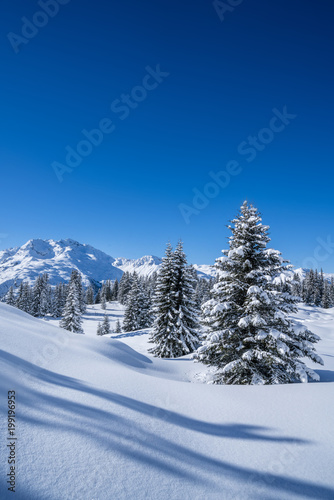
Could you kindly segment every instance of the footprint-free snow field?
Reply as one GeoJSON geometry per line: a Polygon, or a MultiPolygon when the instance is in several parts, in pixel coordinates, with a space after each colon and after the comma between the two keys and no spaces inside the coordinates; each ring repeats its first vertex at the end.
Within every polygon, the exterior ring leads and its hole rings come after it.
{"type": "MultiPolygon", "coordinates": [[[[206,367],[191,360],[189,356],[173,360],[153,358],[148,351],[149,330],[98,337],[95,329],[104,314],[99,305],[88,307],[83,324],[85,335],[73,334],[59,328],[56,320],[42,321],[1,303],[0,307],[1,417],[1,499],[13,498],[17,500],[120,500],[127,499],[216,500],[334,499],[333,453],[334,447],[333,419],[334,409],[334,310],[301,306],[296,318],[321,337],[316,349],[326,364],[322,367],[310,364],[320,376],[320,382],[271,386],[216,386],[203,383],[206,367]],[[7,490],[8,459],[7,396],[8,390],[14,390],[16,398],[15,494],[7,490]]],[[[112,327],[123,315],[123,307],[116,302],[106,305],[112,327]]]]}

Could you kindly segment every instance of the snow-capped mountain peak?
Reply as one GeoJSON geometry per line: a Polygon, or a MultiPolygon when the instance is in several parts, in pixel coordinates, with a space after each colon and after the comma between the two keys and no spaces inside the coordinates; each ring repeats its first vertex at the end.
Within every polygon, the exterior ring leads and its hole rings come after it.
{"type": "MultiPolygon", "coordinates": [[[[119,280],[124,272],[136,273],[141,276],[149,276],[159,269],[162,259],[151,255],[144,256],[138,259],[114,258],[88,244],[83,244],[69,238],[56,241],[52,239],[45,240],[41,239],[31,239],[20,247],[0,251],[0,296],[4,295],[12,285],[17,286],[23,281],[33,284],[38,275],[48,273],[51,285],[55,285],[60,282],[67,282],[73,269],[77,269],[81,274],[84,285],[87,286],[91,283],[101,282],[108,279],[119,280]]],[[[199,276],[205,276],[212,274],[208,270],[211,266],[196,266],[199,276]]]]}

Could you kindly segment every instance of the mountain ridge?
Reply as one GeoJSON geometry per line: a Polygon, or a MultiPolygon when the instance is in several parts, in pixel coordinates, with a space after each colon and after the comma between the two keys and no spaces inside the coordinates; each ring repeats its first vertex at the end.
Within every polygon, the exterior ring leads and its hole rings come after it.
{"type": "MultiPolygon", "coordinates": [[[[124,257],[115,258],[88,244],[79,242],[70,238],[58,240],[36,238],[29,240],[21,246],[11,248],[0,251],[0,296],[6,294],[10,286],[18,286],[22,280],[32,284],[39,274],[49,273],[49,282],[53,286],[61,282],[67,282],[73,269],[77,269],[81,274],[83,283],[86,287],[92,284],[99,285],[102,281],[120,279],[124,272],[135,272],[139,275],[148,277],[158,270],[162,262],[162,258],[152,255],[146,255],[137,259],[131,259],[124,257]]],[[[204,265],[193,264],[199,277],[210,278],[216,276],[216,271],[212,265],[204,265]]],[[[308,270],[301,268],[292,270],[303,280],[308,270]]],[[[329,279],[333,275],[324,273],[325,278],[329,279]]]]}
{"type": "MultiPolygon", "coordinates": [[[[44,240],[36,238],[29,240],[21,246],[0,251],[0,296],[4,295],[11,286],[18,286],[22,280],[32,284],[39,274],[49,273],[49,281],[52,286],[60,282],[65,282],[69,280],[72,270],[77,269],[82,277],[83,284],[87,286],[92,283],[97,284],[108,279],[119,280],[124,272],[136,272],[141,276],[150,276],[159,269],[162,262],[162,258],[148,254],[138,259],[130,259],[123,257],[114,258],[102,251],[88,244],[78,242],[70,238],[58,240],[48,239],[44,240]]],[[[209,274],[210,266],[195,265],[199,277],[210,277],[215,275],[214,269],[209,274]]]]}

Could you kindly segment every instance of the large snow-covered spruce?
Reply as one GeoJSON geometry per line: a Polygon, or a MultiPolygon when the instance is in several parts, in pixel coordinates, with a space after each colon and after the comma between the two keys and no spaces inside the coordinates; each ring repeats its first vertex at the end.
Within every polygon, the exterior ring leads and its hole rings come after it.
{"type": "Polygon", "coordinates": [[[219,279],[212,289],[213,298],[202,306],[204,322],[208,329],[204,343],[195,354],[195,358],[204,363],[216,368],[213,378],[213,383],[236,384],[267,384],[286,383],[298,381],[307,382],[309,378],[317,381],[318,376],[302,362],[300,358],[307,357],[316,363],[324,364],[312,345],[320,339],[304,327],[297,329],[289,318],[289,314],[296,311],[297,298],[291,295],[289,291],[280,292],[275,284],[289,267],[278,251],[266,248],[270,240],[268,233],[269,227],[262,224],[260,215],[256,208],[244,202],[237,218],[231,221],[232,225],[227,226],[233,232],[229,240],[229,250],[223,250],[223,256],[217,259],[216,263],[219,279]]]}
{"type": "Polygon", "coordinates": [[[180,241],[174,253],[170,244],[168,244],[161,268],[158,275],[155,294],[153,301],[155,318],[151,342],[155,343],[155,347],[150,350],[155,356],[171,358],[179,357],[192,352],[197,348],[199,341],[199,328],[196,308],[194,300],[194,287],[195,281],[192,270],[187,265],[186,257],[183,251],[182,243],[180,241]]]}

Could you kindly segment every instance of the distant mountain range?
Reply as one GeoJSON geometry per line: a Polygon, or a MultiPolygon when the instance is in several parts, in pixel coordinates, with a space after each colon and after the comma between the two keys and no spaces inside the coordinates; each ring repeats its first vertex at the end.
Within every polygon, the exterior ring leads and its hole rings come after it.
{"type": "MultiPolygon", "coordinates": [[[[127,271],[131,273],[135,271],[142,276],[149,276],[159,269],[162,259],[155,256],[145,256],[138,259],[114,258],[99,250],[89,245],[80,243],[71,239],[57,241],[51,240],[34,239],[27,241],[23,246],[0,251],[0,296],[4,295],[12,285],[19,285],[21,281],[26,281],[32,284],[39,274],[49,273],[51,286],[61,282],[67,282],[73,269],[77,269],[81,274],[84,285],[87,286],[92,283],[98,284],[107,279],[120,279],[123,273],[127,271]]],[[[199,276],[208,278],[215,275],[215,270],[209,265],[194,265],[199,276]]]]}
{"type": "MultiPolygon", "coordinates": [[[[102,281],[120,279],[123,273],[127,271],[131,273],[135,271],[141,276],[149,276],[159,268],[163,259],[150,255],[144,256],[138,259],[114,258],[99,250],[87,244],[82,244],[71,239],[57,241],[53,240],[32,239],[20,247],[0,251],[0,296],[4,295],[12,285],[18,286],[22,280],[32,284],[39,274],[48,273],[51,285],[55,285],[60,282],[67,282],[73,269],[77,269],[81,274],[84,285],[94,284],[99,285],[102,281]]],[[[209,278],[215,276],[216,272],[213,266],[193,264],[199,277],[209,278]]],[[[303,280],[308,270],[300,268],[294,270],[303,280]]],[[[325,274],[329,280],[332,275],[325,274]]]]}

